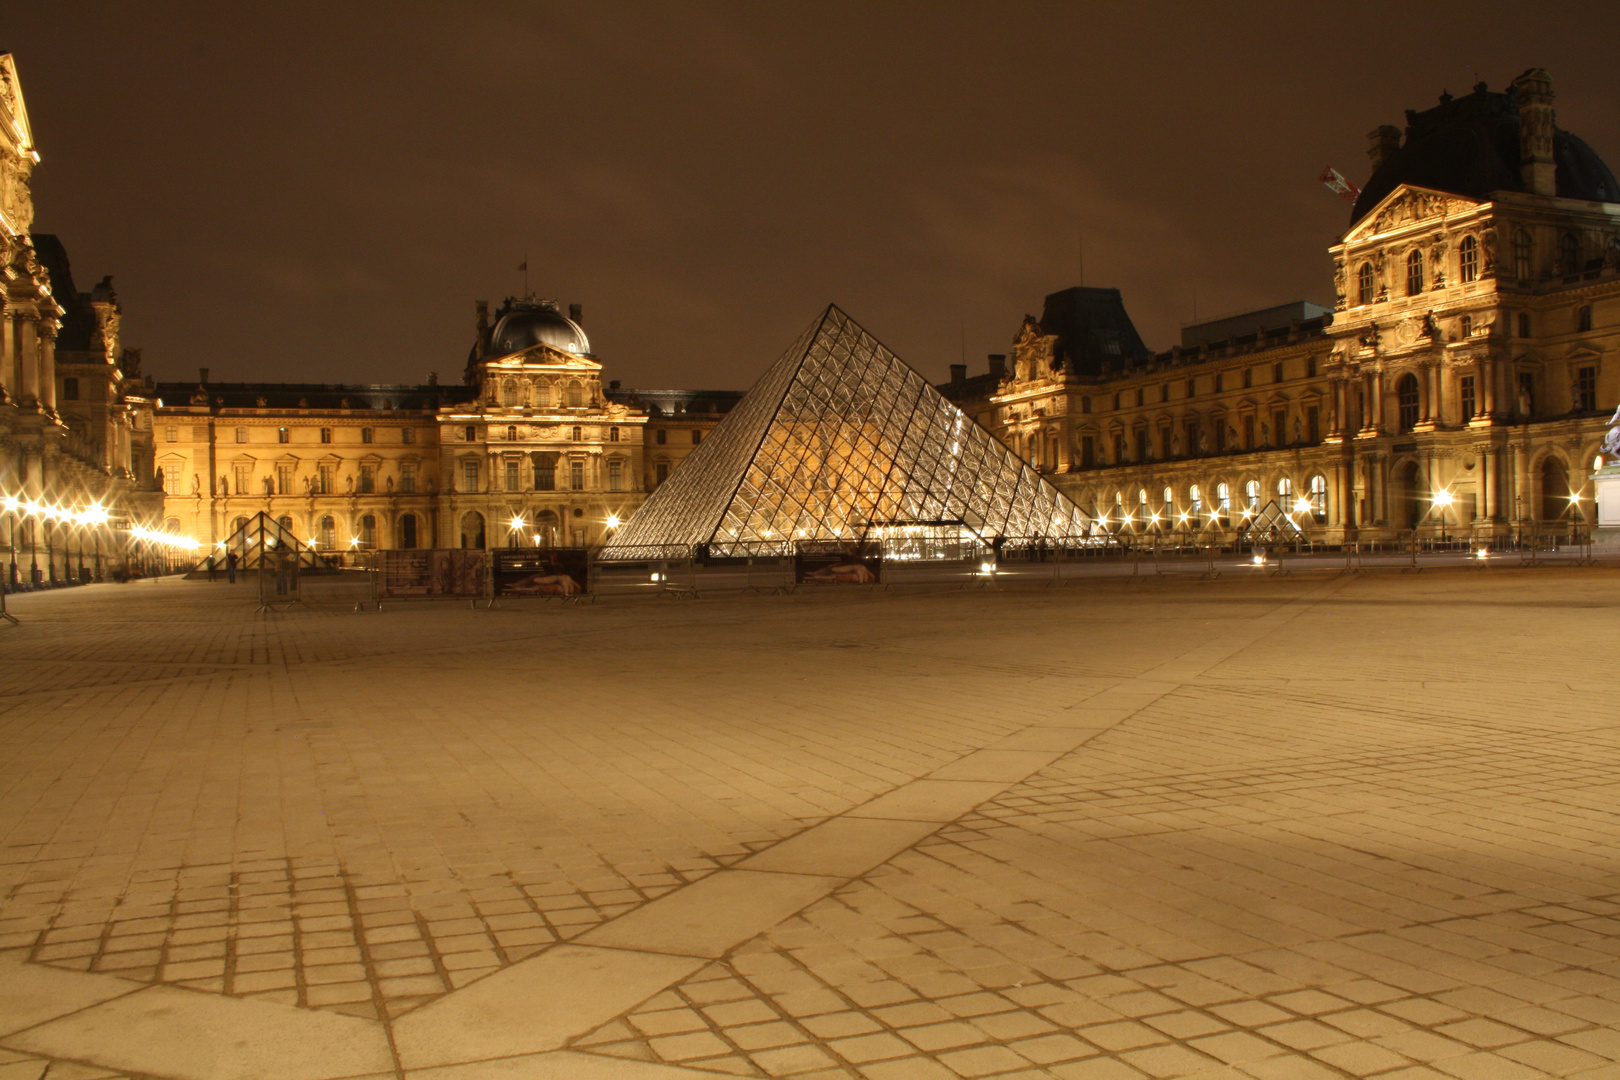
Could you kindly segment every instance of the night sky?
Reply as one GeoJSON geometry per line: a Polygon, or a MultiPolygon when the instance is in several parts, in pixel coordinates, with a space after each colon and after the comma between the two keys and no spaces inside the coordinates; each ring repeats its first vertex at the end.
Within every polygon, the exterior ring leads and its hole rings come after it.
{"type": "Polygon", "coordinates": [[[931,378],[965,354],[975,374],[1051,291],[1077,284],[1118,286],[1148,346],[1168,349],[1195,311],[1203,318],[1298,299],[1332,301],[1327,247],[1348,224],[1348,206],[1316,181],[1325,163],[1365,182],[1367,132],[1483,79],[1498,90],[1531,65],[1552,72],[1560,121],[1620,170],[1620,5],[1611,3],[1328,4],[384,4],[160,5],[10,4],[0,19],[0,48],[14,52],[42,160],[35,174],[36,230],[63,236],[81,290],[111,272],[125,310],[125,339],[159,378],[193,378],[206,365],[216,380],[409,381],[459,378],[472,338],[475,301],[522,292],[525,255],[532,292],[585,306],[585,325],[607,377],[642,387],[745,388],[826,302],[834,301],[931,378]]]}

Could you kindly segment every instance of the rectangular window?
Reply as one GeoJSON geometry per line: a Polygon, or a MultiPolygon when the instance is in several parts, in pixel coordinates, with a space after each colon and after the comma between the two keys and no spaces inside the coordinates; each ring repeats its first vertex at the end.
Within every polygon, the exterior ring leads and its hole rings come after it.
{"type": "Polygon", "coordinates": [[[555,489],[555,462],[546,458],[539,458],[534,465],[535,490],[550,491],[555,489]]]}
{"type": "Polygon", "coordinates": [[[171,465],[161,471],[163,491],[167,495],[176,496],[180,494],[181,473],[178,465],[171,465]]]}
{"type": "Polygon", "coordinates": [[[1273,377],[1273,382],[1280,383],[1284,381],[1284,366],[1282,362],[1278,362],[1274,364],[1273,377]]]}
{"type": "Polygon", "coordinates": [[[1198,442],[1199,426],[1197,420],[1188,420],[1185,425],[1186,439],[1186,453],[1193,456],[1199,452],[1198,442]]]}
{"type": "Polygon", "coordinates": [[[1149,455],[1148,432],[1146,428],[1140,428],[1135,431],[1135,443],[1136,461],[1146,461],[1149,455]]]}
{"type": "Polygon", "coordinates": [[[1526,312],[1522,312],[1517,315],[1518,336],[1522,338],[1528,338],[1532,336],[1531,332],[1532,328],[1531,315],[1526,312]]]}
{"type": "Polygon", "coordinates": [[[1306,378],[1315,378],[1317,374],[1317,362],[1315,357],[1308,357],[1306,361],[1306,378]]]}
{"type": "Polygon", "coordinates": [[[1252,416],[1245,416],[1243,421],[1244,443],[1243,449],[1252,451],[1255,447],[1255,418],[1252,416]]]}
{"type": "Polygon", "coordinates": [[[657,445],[665,445],[667,441],[667,431],[663,429],[658,429],[655,433],[655,441],[657,445]]]}
{"type": "Polygon", "coordinates": [[[700,444],[702,439],[702,431],[694,428],[691,432],[691,442],[694,446],[700,444]]]}
{"type": "Polygon", "coordinates": [[[1224,388],[1224,373],[1217,373],[1214,378],[1214,391],[1218,393],[1222,392],[1224,388]]]}
{"type": "Polygon", "coordinates": [[[1582,305],[1577,312],[1577,332],[1586,332],[1593,330],[1593,309],[1591,305],[1582,305]]]}
{"type": "Polygon", "coordinates": [[[79,383],[77,378],[68,377],[63,379],[63,388],[62,395],[63,399],[69,401],[78,400],[79,396],[79,383]]]}
{"type": "Polygon", "coordinates": [[[359,489],[361,493],[369,494],[375,492],[375,467],[370,464],[361,464],[360,469],[360,482],[359,489]]]}
{"type": "Polygon", "coordinates": [[[1145,388],[1138,387],[1135,392],[1135,402],[1138,407],[1144,405],[1145,388]]]}
{"type": "Polygon", "coordinates": [[[1274,446],[1286,446],[1288,441],[1286,428],[1287,418],[1286,411],[1279,410],[1274,413],[1273,442],[1274,446]]]}
{"type": "Polygon", "coordinates": [[[285,427],[278,428],[278,443],[286,444],[290,442],[290,434],[289,429],[285,427]]]}
{"type": "Polygon", "coordinates": [[[334,483],[333,465],[318,465],[317,482],[317,493],[325,495],[333,493],[334,483]]]}
{"type": "Polygon", "coordinates": [[[1585,366],[1578,369],[1575,382],[1575,409],[1579,412],[1592,412],[1597,410],[1596,377],[1596,368],[1592,366],[1585,366]]]}
{"type": "Polygon", "coordinates": [[[570,488],[575,491],[584,490],[584,464],[581,460],[570,461],[570,488]]]}
{"type": "Polygon", "coordinates": [[[178,427],[170,425],[165,428],[165,441],[171,443],[178,442],[178,427]]]}
{"type": "Polygon", "coordinates": [[[248,438],[247,429],[243,427],[237,427],[235,430],[235,442],[241,444],[248,442],[248,438]]]}
{"type": "Polygon", "coordinates": [[[1093,436],[1083,436],[1081,440],[1081,462],[1083,467],[1093,467],[1095,463],[1095,442],[1093,436]]]}
{"type": "Polygon", "coordinates": [[[361,430],[361,442],[364,444],[371,444],[373,441],[373,429],[369,427],[363,427],[361,430]]]}
{"type": "Polygon", "coordinates": [[[1459,388],[1461,403],[1461,417],[1464,423],[1470,420],[1474,417],[1476,410],[1476,386],[1475,375],[1462,375],[1459,380],[1459,388]]]}
{"type": "Polygon", "coordinates": [[[1196,377],[1188,378],[1186,390],[1186,396],[1190,398],[1196,396],[1196,377]]]}
{"type": "Polygon", "coordinates": [[[402,443],[407,445],[415,443],[415,433],[414,428],[406,427],[401,429],[401,439],[402,443]]]}
{"type": "Polygon", "coordinates": [[[320,442],[323,444],[329,444],[333,442],[332,429],[324,427],[320,429],[320,442]]]}
{"type": "Polygon", "coordinates": [[[1115,412],[1121,409],[1121,394],[1116,392],[1113,398],[1113,408],[1115,412]]]}
{"type": "Polygon", "coordinates": [[[234,468],[234,479],[235,493],[239,495],[249,494],[251,482],[251,466],[237,464],[234,468]]]}
{"type": "Polygon", "coordinates": [[[515,460],[506,460],[505,465],[505,490],[510,491],[520,491],[520,480],[519,463],[515,460]]]}
{"type": "Polygon", "coordinates": [[[1114,436],[1114,464],[1122,464],[1126,459],[1125,440],[1122,434],[1114,436]]]}
{"type": "Polygon", "coordinates": [[[1307,410],[1307,437],[1310,444],[1320,443],[1319,420],[1319,408],[1312,407],[1307,410]]]}
{"type": "Polygon", "coordinates": [[[1160,388],[1160,402],[1168,402],[1170,399],[1170,388],[1168,384],[1162,384],[1160,388]]]}
{"type": "Polygon", "coordinates": [[[618,459],[614,459],[609,462],[609,490],[615,492],[623,490],[623,462],[618,459]]]}
{"type": "Polygon", "coordinates": [[[477,440],[477,428],[473,425],[467,425],[464,429],[464,440],[468,442],[473,442],[477,440]]]}
{"type": "Polygon", "coordinates": [[[658,462],[655,467],[656,484],[661,485],[667,480],[669,471],[669,465],[665,462],[658,462]]]}
{"type": "Polygon", "coordinates": [[[1253,369],[1246,368],[1243,372],[1243,387],[1248,388],[1252,387],[1253,369]]]}
{"type": "Polygon", "coordinates": [[[1173,441],[1172,430],[1169,426],[1161,427],[1161,437],[1160,441],[1161,445],[1161,458],[1167,460],[1171,458],[1172,454],[1172,445],[1173,441]]]}
{"type": "Polygon", "coordinates": [[[416,464],[407,462],[400,465],[400,474],[399,491],[407,494],[414,493],[416,489],[416,464]]]}
{"type": "Polygon", "coordinates": [[[477,492],[479,488],[479,469],[477,460],[465,460],[463,464],[463,492],[477,492]]]}
{"type": "Polygon", "coordinates": [[[1218,420],[1215,426],[1214,437],[1215,453],[1223,453],[1227,450],[1226,443],[1226,425],[1224,420],[1218,420]]]}
{"type": "Polygon", "coordinates": [[[283,464],[276,467],[277,495],[289,495],[293,493],[294,473],[294,466],[283,464]]]}

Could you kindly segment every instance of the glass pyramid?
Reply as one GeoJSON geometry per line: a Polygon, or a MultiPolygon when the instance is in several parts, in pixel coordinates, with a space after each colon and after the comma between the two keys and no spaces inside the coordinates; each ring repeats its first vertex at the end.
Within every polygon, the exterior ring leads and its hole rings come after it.
{"type": "Polygon", "coordinates": [[[603,548],[601,560],[665,558],[698,546],[718,557],[788,555],[802,542],[876,542],[897,557],[924,557],[973,544],[1001,548],[1080,541],[1090,533],[1090,517],[834,305],[828,307],[603,548]]]}

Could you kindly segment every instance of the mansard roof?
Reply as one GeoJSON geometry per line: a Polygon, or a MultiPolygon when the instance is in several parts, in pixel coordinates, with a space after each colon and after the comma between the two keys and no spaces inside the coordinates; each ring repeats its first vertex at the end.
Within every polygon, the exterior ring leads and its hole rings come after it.
{"type": "MultiPolygon", "coordinates": [[[[1525,192],[1521,166],[1519,97],[1514,87],[1505,93],[1490,92],[1482,82],[1463,97],[1442,96],[1438,105],[1423,112],[1408,110],[1403,143],[1375,171],[1356,200],[1351,217],[1352,224],[1360,221],[1402,183],[1481,200],[1494,191],[1525,192]]],[[[1553,151],[1557,197],[1620,203],[1620,183],[1597,153],[1581,139],[1559,127],[1554,129],[1553,151]]]]}
{"type": "Polygon", "coordinates": [[[422,384],[197,383],[185,382],[158,382],[157,395],[167,407],[192,405],[194,397],[203,394],[209,407],[226,409],[325,410],[433,411],[441,407],[474,402],[479,394],[476,387],[432,383],[422,384]]]}
{"type": "Polygon", "coordinates": [[[1073,287],[1047,296],[1039,323],[1042,332],[1057,336],[1053,360],[1075,374],[1099,376],[1143,365],[1152,355],[1143,343],[1125,309],[1120,291],[1112,288],[1073,287]]]}

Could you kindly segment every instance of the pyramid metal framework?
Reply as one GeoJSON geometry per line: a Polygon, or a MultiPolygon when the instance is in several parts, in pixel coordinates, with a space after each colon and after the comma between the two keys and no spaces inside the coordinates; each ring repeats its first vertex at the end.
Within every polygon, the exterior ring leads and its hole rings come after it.
{"type": "Polygon", "coordinates": [[[1089,516],[837,307],[831,304],[601,550],[601,560],[631,560],[663,557],[676,548],[705,548],[710,556],[790,555],[798,542],[877,541],[892,551],[922,535],[940,545],[1074,544],[1092,535],[1089,516]]]}
{"type": "Polygon", "coordinates": [[[323,565],[314,551],[306,547],[295,534],[262,511],[245,521],[224,540],[217,558],[223,567],[226,552],[236,552],[239,558],[238,569],[252,569],[261,566],[265,552],[290,551],[302,568],[310,570],[324,569],[323,565]]]}

